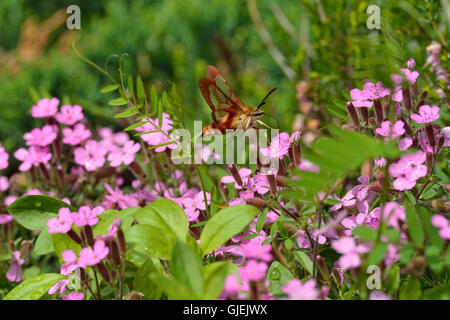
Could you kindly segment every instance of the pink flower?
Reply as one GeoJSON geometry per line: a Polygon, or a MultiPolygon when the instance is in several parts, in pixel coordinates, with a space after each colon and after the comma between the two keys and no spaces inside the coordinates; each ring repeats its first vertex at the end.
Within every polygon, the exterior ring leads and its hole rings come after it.
{"type": "Polygon", "coordinates": [[[7,152],[5,152],[5,150],[0,144],[0,170],[7,168],[9,164],[8,159],[9,161],[9,156],[7,152]]]}
{"type": "Polygon", "coordinates": [[[440,108],[436,106],[435,106],[424,105],[419,108],[419,115],[415,113],[411,115],[411,119],[418,123],[427,123],[432,122],[438,119],[439,117],[439,112],[440,108]]]}
{"type": "Polygon", "coordinates": [[[59,99],[55,98],[44,98],[40,100],[39,100],[37,104],[31,107],[31,111],[32,117],[37,118],[51,117],[52,116],[56,114],[58,105],[59,105],[59,99]]]}
{"type": "Polygon", "coordinates": [[[6,224],[7,223],[13,221],[14,217],[9,214],[0,214],[0,225],[6,224]]]}
{"type": "Polygon", "coordinates": [[[62,130],[63,138],[62,140],[64,144],[66,144],[74,146],[79,144],[83,141],[87,139],[91,136],[91,133],[89,129],[86,129],[85,125],[81,123],[80,123],[78,124],[77,124],[72,128],[67,127],[62,130]]]}
{"type": "MultiPolygon", "coordinates": [[[[388,222],[388,226],[394,227],[395,228],[400,231],[401,231],[401,224],[405,222],[406,218],[405,212],[405,208],[401,206],[396,202],[394,201],[389,201],[391,202],[387,202],[384,206],[383,215],[383,220],[387,220],[388,222]]],[[[378,219],[381,220],[380,210],[376,212],[376,214],[378,219]]]]}
{"type": "Polygon", "coordinates": [[[8,177],[2,176],[0,176],[0,191],[3,192],[9,189],[9,182],[8,177]]]}
{"type": "Polygon", "coordinates": [[[122,148],[118,148],[110,153],[108,156],[108,161],[110,161],[110,165],[113,167],[117,167],[121,165],[123,162],[126,166],[130,164],[134,161],[135,155],[140,149],[140,145],[130,140],[126,142],[122,148]]]}
{"type": "Polygon", "coordinates": [[[253,184],[254,182],[253,190],[257,192],[262,195],[267,193],[269,190],[269,184],[267,180],[267,176],[262,174],[255,174],[253,178],[253,184]]]}
{"type": "Polygon", "coordinates": [[[444,138],[444,146],[450,146],[450,127],[446,127],[442,129],[442,134],[444,138]]]}
{"type": "MultiPolygon", "coordinates": [[[[300,248],[307,249],[311,248],[311,243],[305,231],[303,230],[298,230],[297,233],[297,243],[300,248]]],[[[326,237],[320,234],[318,237],[317,243],[321,245],[326,243],[326,237]]],[[[315,241],[315,236],[313,240],[315,241]]],[[[309,230],[310,232],[312,231],[310,230],[309,230]]]]}
{"type": "Polygon", "coordinates": [[[414,59],[412,58],[410,58],[407,62],[407,68],[412,69],[414,69],[416,65],[416,63],[414,59]]]}
{"type": "Polygon", "coordinates": [[[392,300],[392,298],[382,291],[378,290],[373,290],[375,291],[371,291],[369,296],[369,300],[392,300]]]}
{"type": "Polygon", "coordinates": [[[298,279],[291,280],[285,285],[281,287],[281,290],[288,295],[290,300],[315,300],[319,299],[320,291],[316,287],[316,281],[312,279],[307,281],[303,283],[298,279]]]}
{"type": "Polygon", "coordinates": [[[71,126],[77,122],[84,118],[83,112],[82,111],[82,107],[78,105],[71,106],[69,105],[62,105],[61,108],[60,112],[59,112],[55,115],[55,119],[60,123],[65,124],[71,126]]]}
{"type": "Polygon", "coordinates": [[[370,250],[368,246],[363,244],[357,245],[354,238],[350,237],[342,237],[332,242],[332,246],[335,250],[343,255],[339,258],[339,262],[341,266],[345,269],[355,268],[361,265],[361,261],[359,255],[361,253],[366,253],[370,250]]]}
{"type": "Polygon", "coordinates": [[[239,269],[239,274],[241,279],[243,283],[247,283],[249,281],[258,281],[262,279],[266,276],[267,268],[267,264],[263,262],[258,262],[254,260],[249,260],[247,264],[239,269]]]}
{"type": "Polygon", "coordinates": [[[385,158],[381,157],[382,158],[378,158],[374,159],[374,161],[375,165],[379,168],[384,168],[386,166],[387,162],[385,158]]]}
{"type": "Polygon", "coordinates": [[[117,203],[120,209],[125,209],[129,207],[137,206],[138,205],[137,200],[128,195],[123,194],[123,193],[117,185],[114,190],[111,187],[111,186],[105,183],[104,185],[105,187],[109,193],[109,195],[106,195],[105,198],[106,199],[112,203],[117,203]]]}
{"type": "Polygon", "coordinates": [[[37,146],[44,147],[50,145],[57,137],[57,128],[51,125],[45,125],[42,129],[39,128],[35,128],[30,132],[24,134],[24,139],[26,140],[26,144],[30,146],[37,146]]]}
{"type": "Polygon", "coordinates": [[[105,162],[105,155],[107,151],[102,147],[101,147],[97,141],[93,140],[88,140],[84,147],[80,147],[76,148],[74,153],[75,157],[75,162],[80,165],[84,166],[87,171],[94,171],[98,168],[102,167],[105,162]]]}
{"type": "Polygon", "coordinates": [[[84,298],[84,293],[82,292],[78,293],[76,292],[72,292],[65,296],[61,299],[66,300],[83,300],[84,298]]]}
{"type": "Polygon", "coordinates": [[[257,237],[243,240],[240,245],[242,251],[242,255],[248,259],[256,259],[268,262],[274,260],[271,254],[272,246],[269,244],[262,245],[262,243],[265,239],[265,237],[257,237]]]}
{"type": "MultiPolygon", "coordinates": [[[[206,210],[206,206],[203,191],[199,191],[194,197],[183,197],[182,202],[183,205],[185,209],[185,211],[189,221],[194,221],[198,218],[199,214],[199,210],[206,210]]],[[[210,193],[206,192],[206,197],[208,202],[210,202],[211,197],[210,193]]]]}
{"type": "Polygon", "coordinates": [[[20,258],[20,253],[19,251],[15,251],[12,253],[12,257],[11,264],[7,272],[6,277],[9,281],[14,282],[21,282],[22,280],[22,266],[24,262],[24,260],[20,258]]]}
{"type": "Polygon", "coordinates": [[[352,206],[356,203],[356,199],[354,199],[355,195],[353,194],[352,190],[351,190],[347,192],[347,194],[341,199],[340,200],[337,196],[336,199],[340,201],[339,203],[335,205],[330,208],[331,211],[336,211],[342,208],[343,207],[348,207],[352,206]]]}
{"type": "Polygon", "coordinates": [[[283,132],[273,137],[270,146],[266,148],[261,148],[260,151],[263,156],[271,158],[281,158],[288,153],[289,148],[291,144],[293,141],[290,136],[287,132],[283,132]]]}
{"type": "Polygon", "coordinates": [[[439,214],[434,214],[431,220],[431,221],[433,225],[434,226],[439,229],[439,234],[443,240],[450,240],[450,224],[448,220],[444,216],[439,214]]]}
{"type": "Polygon", "coordinates": [[[152,146],[167,144],[154,149],[156,153],[157,152],[161,152],[166,150],[167,148],[172,149],[176,148],[177,144],[175,143],[171,143],[171,139],[168,138],[169,132],[172,128],[173,121],[169,119],[169,115],[166,113],[162,113],[162,123],[159,123],[159,119],[149,119],[148,123],[144,125],[137,128],[136,131],[146,132],[150,133],[143,134],[141,137],[145,142],[152,146]]]}
{"type": "MultiPolygon", "coordinates": [[[[239,169],[238,173],[244,185],[246,185],[250,175],[251,175],[252,171],[251,169],[246,168],[243,168],[239,169]]],[[[221,180],[222,183],[235,183],[235,188],[237,189],[241,189],[243,188],[239,185],[238,185],[233,176],[223,176],[221,180]]]]}
{"type": "Polygon", "coordinates": [[[356,197],[361,201],[365,200],[370,201],[374,199],[375,198],[375,194],[374,192],[370,190],[369,185],[370,181],[370,177],[368,176],[362,176],[357,179],[361,184],[356,186],[351,189],[352,194],[356,197]]]}
{"type": "Polygon", "coordinates": [[[413,143],[413,139],[409,137],[405,137],[398,142],[398,146],[401,151],[406,151],[413,143]]]}
{"type": "Polygon", "coordinates": [[[61,265],[60,270],[62,275],[70,276],[76,269],[78,267],[77,264],[77,257],[74,251],[70,249],[65,249],[61,254],[62,259],[66,262],[65,264],[61,265]]]}
{"type": "Polygon", "coordinates": [[[389,121],[383,121],[380,128],[376,128],[375,132],[379,135],[389,138],[393,139],[403,135],[405,132],[404,125],[403,121],[399,120],[400,121],[396,121],[392,127],[391,129],[391,122],[389,121]]]}
{"type": "Polygon", "coordinates": [[[116,233],[121,224],[121,222],[120,218],[115,218],[109,229],[107,234],[103,235],[97,235],[97,238],[105,241],[114,238],[116,235],[116,233]]]}
{"type": "Polygon", "coordinates": [[[47,293],[50,295],[54,294],[55,293],[59,290],[59,295],[63,295],[66,290],[66,287],[69,281],[68,279],[64,279],[57,282],[49,289],[47,293]]]}
{"type": "Polygon", "coordinates": [[[403,68],[401,69],[400,69],[404,74],[406,78],[410,84],[414,84],[416,81],[419,75],[420,74],[416,71],[412,71],[408,69],[404,68],[403,68]]]}
{"type": "Polygon", "coordinates": [[[301,159],[299,164],[298,169],[305,171],[316,172],[320,172],[320,170],[319,166],[316,165],[308,160],[304,159],[301,159]]]}
{"type": "Polygon", "coordinates": [[[389,167],[389,174],[394,178],[396,178],[393,185],[396,190],[402,191],[412,189],[415,185],[417,180],[422,177],[426,176],[427,172],[427,167],[423,164],[426,159],[426,154],[420,151],[413,154],[403,155],[400,160],[396,163],[391,164],[389,167]]]}
{"type": "Polygon", "coordinates": [[[350,91],[350,95],[352,100],[352,104],[356,107],[371,107],[373,103],[373,100],[383,97],[390,94],[390,90],[382,87],[382,83],[378,81],[376,85],[371,82],[366,82],[363,87],[363,90],[358,89],[354,89],[350,91]]]}
{"type": "Polygon", "coordinates": [[[36,166],[40,163],[47,163],[51,160],[52,156],[49,152],[47,148],[43,148],[32,146],[27,150],[22,148],[17,150],[14,154],[15,158],[21,161],[23,161],[19,168],[20,171],[28,171],[33,165],[36,166]]]}
{"type": "Polygon", "coordinates": [[[73,223],[72,217],[71,213],[69,209],[64,207],[64,208],[59,209],[58,216],[58,218],[50,218],[46,223],[49,229],[48,230],[49,233],[66,233],[70,231],[73,223]]]}
{"type": "Polygon", "coordinates": [[[96,207],[92,209],[91,209],[87,206],[84,206],[80,207],[78,212],[73,212],[71,218],[72,216],[73,223],[77,226],[83,226],[87,225],[92,226],[97,224],[99,220],[98,217],[104,210],[102,207],[96,207]]]}
{"type": "Polygon", "coordinates": [[[78,262],[78,266],[82,268],[86,268],[86,266],[91,266],[95,265],[99,263],[105,258],[106,258],[109,252],[108,246],[107,248],[103,240],[97,240],[94,245],[93,249],[89,248],[83,248],[80,252],[80,257],[78,262]]]}

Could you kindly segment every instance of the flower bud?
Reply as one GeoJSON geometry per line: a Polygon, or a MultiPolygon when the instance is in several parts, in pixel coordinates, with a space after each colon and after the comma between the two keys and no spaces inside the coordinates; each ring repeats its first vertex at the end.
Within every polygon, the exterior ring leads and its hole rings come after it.
{"type": "Polygon", "coordinates": [[[403,87],[402,89],[403,101],[406,108],[409,112],[411,109],[411,97],[409,87],[403,87]]]}
{"type": "Polygon", "coordinates": [[[415,68],[416,64],[415,60],[412,58],[410,58],[407,62],[407,68],[411,69],[415,68]]]}
{"type": "Polygon", "coordinates": [[[328,269],[324,260],[320,255],[317,255],[316,258],[317,263],[318,267],[319,270],[323,278],[327,281],[329,280],[330,276],[328,269]]]}
{"type": "Polygon", "coordinates": [[[83,227],[87,242],[92,248],[94,245],[94,239],[91,226],[87,225],[83,227]]]}
{"type": "Polygon", "coordinates": [[[125,298],[125,300],[142,300],[142,298],[144,295],[144,294],[139,292],[133,291],[129,293],[125,298]]]}
{"type": "Polygon", "coordinates": [[[280,176],[276,176],[276,181],[278,186],[281,187],[285,187],[286,185],[286,177],[280,176]]]}
{"type": "Polygon", "coordinates": [[[353,122],[356,128],[357,127],[358,129],[359,125],[360,125],[358,116],[356,111],[352,103],[348,101],[346,105],[348,113],[353,122]]]}
{"type": "Polygon", "coordinates": [[[239,186],[243,187],[243,182],[234,164],[229,164],[228,167],[230,173],[233,177],[236,182],[239,186]]]}
{"type": "Polygon", "coordinates": [[[381,103],[379,99],[375,99],[377,100],[374,100],[374,109],[377,122],[380,123],[383,121],[383,109],[381,103]]]}
{"type": "Polygon", "coordinates": [[[384,119],[388,119],[389,118],[390,110],[390,105],[389,103],[385,103],[383,106],[384,111],[384,115],[385,115],[384,119]]]}
{"type": "Polygon", "coordinates": [[[113,239],[110,244],[110,252],[112,260],[116,265],[120,265],[120,256],[118,242],[113,239]]]}
{"type": "Polygon", "coordinates": [[[432,148],[434,148],[436,145],[435,137],[433,128],[428,122],[425,127],[426,135],[429,143],[432,148]]]}
{"type": "Polygon", "coordinates": [[[71,229],[67,234],[68,234],[68,236],[78,244],[81,244],[82,242],[82,240],[75,231],[71,229]]]}
{"type": "Polygon", "coordinates": [[[272,194],[275,195],[277,194],[277,187],[276,180],[274,175],[268,174],[270,175],[266,175],[267,179],[269,183],[270,189],[272,194]]]}
{"type": "Polygon", "coordinates": [[[119,245],[119,248],[122,253],[125,253],[126,251],[126,246],[125,237],[123,232],[121,228],[122,227],[118,227],[117,233],[117,237],[119,245]]]}
{"type": "Polygon", "coordinates": [[[450,213],[450,201],[445,200],[441,199],[436,199],[438,200],[432,200],[431,203],[431,207],[437,210],[442,213],[450,213]]]}
{"type": "Polygon", "coordinates": [[[107,268],[106,267],[103,263],[104,262],[100,262],[96,265],[100,274],[106,282],[110,282],[111,279],[110,274],[107,268]]]}
{"type": "Polygon", "coordinates": [[[412,93],[413,97],[417,97],[419,94],[418,90],[417,83],[415,83],[411,85],[412,89],[412,93]]]}
{"type": "Polygon", "coordinates": [[[246,203],[254,206],[260,209],[266,208],[270,207],[270,204],[261,198],[255,197],[254,198],[246,199],[246,203]]]}
{"type": "Polygon", "coordinates": [[[426,91],[422,92],[422,93],[420,97],[421,100],[423,100],[427,98],[428,93],[429,92],[426,91]]]}
{"type": "Polygon", "coordinates": [[[338,287],[340,287],[341,286],[343,282],[343,277],[342,279],[340,272],[336,269],[338,268],[333,267],[332,269],[332,273],[336,281],[338,287]]]}
{"type": "Polygon", "coordinates": [[[219,187],[223,194],[225,198],[228,198],[229,193],[229,189],[228,188],[223,182],[219,182],[219,187]]]}
{"type": "Polygon", "coordinates": [[[365,124],[367,124],[369,119],[369,115],[368,108],[364,107],[360,107],[362,108],[359,108],[361,116],[362,119],[365,124]]]}

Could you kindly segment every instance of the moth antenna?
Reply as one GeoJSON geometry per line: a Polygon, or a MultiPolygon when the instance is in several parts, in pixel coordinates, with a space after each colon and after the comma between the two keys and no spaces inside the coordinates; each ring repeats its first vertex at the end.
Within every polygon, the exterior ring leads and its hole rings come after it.
{"type": "Polygon", "coordinates": [[[277,90],[276,86],[275,88],[271,89],[262,100],[260,104],[257,106],[257,110],[258,110],[267,102],[265,102],[268,97],[276,90],[277,90]]]}

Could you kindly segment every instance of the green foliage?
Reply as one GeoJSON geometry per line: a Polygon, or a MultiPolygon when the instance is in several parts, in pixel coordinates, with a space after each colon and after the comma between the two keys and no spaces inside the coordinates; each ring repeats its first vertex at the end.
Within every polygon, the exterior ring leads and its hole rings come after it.
{"type": "Polygon", "coordinates": [[[290,190],[282,191],[285,196],[292,199],[299,199],[313,201],[319,192],[323,191],[328,192],[338,179],[344,177],[350,172],[360,167],[366,159],[382,156],[393,156],[399,153],[395,143],[391,143],[385,144],[370,137],[359,133],[343,130],[336,127],[329,127],[333,137],[320,137],[313,143],[311,152],[305,153],[304,157],[320,167],[320,172],[316,172],[295,170],[295,177],[289,181],[294,188],[290,190]]]}
{"type": "Polygon", "coordinates": [[[72,211],[76,211],[72,206],[60,200],[48,196],[38,195],[27,195],[19,198],[8,206],[8,210],[17,222],[29,230],[36,230],[47,231],[47,226],[46,224],[49,218],[56,217],[60,208],[67,207],[72,211]]]}
{"type": "Polygon", "coordinates": [[[18,285],[7,294],[4,298],[4,300],[38,300],[47,293],[51,286],[53,286],[56,282],[65,278],[66,277],[59,274],[54,274],[51,273],[47,274],[43,274],[35,276],[29,279],[24,281],[18,285]]]}
{"type": "Polygon", "coordinates": [[[211,218],[205,226],[200,237],[200,244],[203,254],[207,254],[222,245],[232,237],[237,234],[243,231],[246,226],[255,218],[259,211],[258,209],[253,206],[247,205],[235,205],[221,210],[211,218]]]}
{"type": "Polygon", "coordinates": [[[281,291],[281,287],[287,284],[291,280],[295,278],[293,274],[285,267],[275,260],[270,266],[267,273],[267,279],[269,282],[268,288],[274,296],[279,296],[285,294],[281,291]]]}

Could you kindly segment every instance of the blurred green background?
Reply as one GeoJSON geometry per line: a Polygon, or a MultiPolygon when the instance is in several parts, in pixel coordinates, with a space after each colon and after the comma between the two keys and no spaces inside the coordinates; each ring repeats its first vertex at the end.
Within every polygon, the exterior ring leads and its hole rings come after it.
{"type": "MultiPolygon", "coordinates": [[[[404,66],[407,59],[414,56],[420,69],[426,62],[426,47],[434,40],[448,39],[449,1],[413,1],[293,0],[266,1],[244,0],[192,0],[172,1],[152,0],[79,1],[71,0],[63,1],[1,0],[0,5],[0,140],[9,152],[23,145],[22,134],[36,125],[42,125],[42,119],[31,119],[30,108],[39,96],[57,96],[63,101],[80,104],[95,125],[121,126],[113,117],[114,109],[106,103],[115,95],[99,93],[100,88],[110,83],[106,77],[79,58],[73,51],[71,46],[74,39],[81,53],[102,66],[111,54],[129,53],[124,66],[126,74],[141,75],[146,86],[155,85],[160,91],[175,83],[181,95],[187,128],[193,118],[208,121],[210,112],[199,91],[197,81],[203,75],[207,64],[216,65],[225,75],[240,98],[249,105],[256,105],[271,87],[280,88],[265,107],[267,112],[279,119],[281,129],[290,130],[304,123],[314,127],[319,122],[330,121],[341,112],[335,107],[346,99],[341,91],[361,86],[365,79],[382,81],[386,85],[390,84],[389,74],[404,66]],[[67,30],[65,23],[67,18],[66,7],[75,3],[81,7],[81,30],[67,30]],[[381,10],[381,30],[369,30],[366,25],[368,17],[367,6],[377,4],[381,10]]],[[[108,68],[114,73],[117,69],[117,59],[111,57],[108,68]]],[[[429,86],[436,79],[430,74],[423,86],[429,86]]]]}

